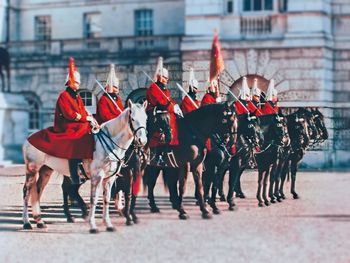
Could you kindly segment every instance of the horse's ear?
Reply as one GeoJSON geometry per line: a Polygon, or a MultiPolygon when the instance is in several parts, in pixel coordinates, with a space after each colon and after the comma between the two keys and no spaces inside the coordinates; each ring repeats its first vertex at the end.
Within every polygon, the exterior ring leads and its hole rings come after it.
{"type": "Polygon", "coordinates": [[[145,100],[142,105],[144,109],[146,109],[148,104],[148,102],[149,101],[145,100]]]}
{"type": "Polygon", "coordinates": [[[127,103],[129,108],[131,108],[133,105],[132,101],[131,101],[129,98],[127,103]]]}

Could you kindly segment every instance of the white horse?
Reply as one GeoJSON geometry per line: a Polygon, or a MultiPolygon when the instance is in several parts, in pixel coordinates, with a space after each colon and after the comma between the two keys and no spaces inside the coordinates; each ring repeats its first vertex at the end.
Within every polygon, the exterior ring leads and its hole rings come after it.
{"type": "MultiPolygon", "coordinates": [[[[93,154],[93,159],[83,159],[83,165],[87,175],[91,180],[91,191],[89,220],[90,228],[90,233],[98,233],[95,220],[95,214],[101,183],[103,188],[103,219],[109,232],[115,230],[112,224],[109,215],[109,205],[112,181],[116,178],[110,174],[116,174],[112,170],[116,171],[123,159],[126,151],[133,141],[143,146],[147,143],[146,125],[147,117],[145,110],[148,102],[142,104],[134,104],[129,100],[127,109],[122,112],[118,117],[107,122],[101,125],[101,129],[109,134],[112,141],[109,141],[109,146],[103,145],[100,140],[96,140],[95,150],[93,154]],[[113,153],[107,149],[113,148],[113,153]]],[[[48,182],[53,171],[63,175],[68,176],[69,172],[68,160],[51,156],[39,150],[26,141],[23,146],[23,151],[26,168],[26,179],[23,191],[24,204],[23,211],[23,229],[32,229],[29,219],[28,208],[29,198],[31,198],[32,210],[33,217],[36,222],[38,228],[44,228],[46,227],[41,217],[40,204],[40,198],[44,189],[48,182]]]]}

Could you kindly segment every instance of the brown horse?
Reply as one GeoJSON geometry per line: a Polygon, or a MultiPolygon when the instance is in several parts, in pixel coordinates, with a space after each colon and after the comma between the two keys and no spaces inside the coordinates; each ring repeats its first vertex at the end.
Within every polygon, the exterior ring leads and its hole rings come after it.
{"type": "Polygon", "coordinates": [[[1,47],[0,48],[0,76],[2,84],[2,88],[1,91],[4,92],[10,92],[11,88],[10,87],[10,57],[9,53],[5,48],[1,47]],[[6,88],[6,84],[5,80],[4,71],[6,71],[7,83],[7,90],[6,88]]]}

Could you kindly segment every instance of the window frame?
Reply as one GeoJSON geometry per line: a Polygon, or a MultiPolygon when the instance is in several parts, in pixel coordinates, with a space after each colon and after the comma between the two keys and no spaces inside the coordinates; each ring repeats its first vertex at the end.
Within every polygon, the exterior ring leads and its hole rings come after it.
{"type": "Polygon", "coordinates": [[[38,41],[46,41],[51,40],[52,36],[52,19],[51,15],[39,15],[34,17],[34,39],[38,41]]]}
{"type": "Polygon", "coordinates": [[[134,11],[134,32],[135,36],[140,36],[138,37],[147,36],[153,36],[154,32],[154,14],[153,9],[137,9],[135,10],[134,11]]]}
{"type": "Polygon", "coordinates": [[[97,12],[85,12],[83,15],[83,37],[86,39],[92,39],[101,37],[102,30],[101,23],[101,12],[95,11],[97,12]],[[95,15],[97,18],[98,23],[95,25],[94,26],[99,30],[93,31],[90,29],[93,28],[93,19],[92,19],[95,15]]]}
{"type": "Polygon", "coordinates": [[[259,13],[266,12],[270,13],[275,11],[274,8],[274,4],[275,0],[242,0],[242,12],[245,13],[259,13]],[[255,1],[260,1],[261,3],[261,9],[255,9],[255,1]],[[271,1],[271,9],[266,9],[266,7],[267,1],[271,1]],[[249,6],[249,10],[246,9],[246,3],[250,2],[249,6]]]}
{"type": "Polygon", "coordinates": [[[84,89],[80,90],[78,90],[78,93],[79,95],[82,99],[84,103],[84,105],[87,111],[91,113],[91,114],[95,114],[96,113],[97,99],[95,95],[92,91],[84,89]],[[87,105],[86,100],[91,100],[91,104],[89,105],[87,105]],[[90,95],[90,98],[87,98],[86,96],[87,94],[90,95]]]}

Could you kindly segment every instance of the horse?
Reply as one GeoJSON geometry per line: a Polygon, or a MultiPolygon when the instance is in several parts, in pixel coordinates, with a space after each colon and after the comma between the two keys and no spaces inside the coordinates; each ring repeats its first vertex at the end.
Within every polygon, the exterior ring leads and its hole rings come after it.
{"type": "Polygon", "coordinates": [[[1,47],[0,48],[0,76],[2,83],[2,92],[6,92],[6,91],[10,92],[11,88],[10,81],[10,55],[8,51],[5,48],[1,47]],[[6,88],[5,79],[3,71],[4,70],[6,71],[7,83],[7,90],[6,88]]]}
{"type": "MultiPolygon", "coordinates": [[[[138,104],[134,104],[129,100],[127,109],[116,118],[109,121],[101,125],[101,129],[105,134],[109,134],[110,142],[103,144],[101,140],[96,140],[92,161],[87,159],[83,160],[83,165],[86,175],[91,181],[90,211],[89,215],[90,233],[98,233],[96,225],[95,214],[99,191],[102,183],[103,191],[103,219],[105,223],[107,231],[116,231],[110,220],[109,211],[110,194],[111,186],[114,176],[111,170],[117,171],[124,159],[125,153],[134,139],[141,145],[147,144],[146,126],[147,116],[145,110],[147,105],[146,101],[143,105],[138,104]]],[[[23,229],[32,229],[29,219],[28,208],[29,199],[31,196],[32,206],[32,213],[38,228],[45,228],[46,226],[41,217],[40,204],[40,198],[54,170],[60,174],[67,176],[69,173],[68,160],[51,156],[37,149],[27,141],[23,144],[23,152],[26,169],[26,178],[23,190],[24,207],[23,208],[23,229]]]]}
{"type": "MultiPolygon", "coordinates": [[[[202,215],[202,219],[210,219],[211,215],[207,208],[204,199],[203,183],[202,182],[203,163],[206,153],[205,142],[210,136],[217,132],[219,125],[231,117],[232,111],[232,107],[227,103],[222,104],[213,104],[204,106],[185,115],[183,119],[178,119],[179,145],[175,146],[164,146],[163,149],[155,148],[151,149],[151,153],[156,151],[160,151],[164,149],[171,155],[172,163],[176,165],[174,168],[166,166],[159,162],[150,162],[145,171],[145,178],[147,179],[148,195],[149,202],[151,207],[151,211],[158,212],[159,210],[155,203],[153,190],[158,176],[161,169],[166,169],[164,174],[168,180],[166,183],[169,188],[170,198],[173,208],[179,212],[179,219],[186,219],[189,217],[183,207],[183,198],[187,177],[187,170],[188,164],[193,175],[198,195],[198,202],[202,215]],[[177,189],[177,183],[179,183],[178,190],[177,189]]],[[[163,129],[160,138],[165,138],[168,142],[171,137],[168,114],[155,114],[155,122],[149,122],[154,125],[163,129]]],[[[149,131],[155,129],[152,127],[148,127],[149,131]]]]}
{"type": "Polygon", "coordinates": [[[285,200],[285,195],[283,189],[285,180],[288,173],[291,172],[291,193],[294,199],[298,199],[299,197],[295,191],[295,187],[296,175],[299,163],[303,157],[310,140],[308,124],[307,120],[303,117],[306,115],[299,115],[301,111],[298,111],[286,116],[287,122],[288,133],[290,138],[291,144],[290,142],[291,147],[290,152],[287,159],[284,164],[280,175],[277,175],[275,182],[275,191],[274,195],[279,197],[285,200]],[[281,179],[281,183],[279,185],[279,179],[281,179]]]}
{"type": "MultiPolygon", "coordinates": [[[[235,146],[237,138],[237,117],[234,112],[229,120],[225,123],[221,123],[221,128],[218,129],[218,133],[214,134],[211,138],[211,150],[208,149],[208,152],[204,161],[204,165],[205,169],[203,173],[204,191],[205,200],[207,200],[211,207],[214,214],[220,214],[220,210],[216,205],[216,197],[218,189],[228,168],[231,157],[235,150],[235,146]],[[209,196],[210,186],[211,188],[211,197],[209,200],[209,196]]],[[[198,195],[196,192],[196,199],[198,195]]]]}

